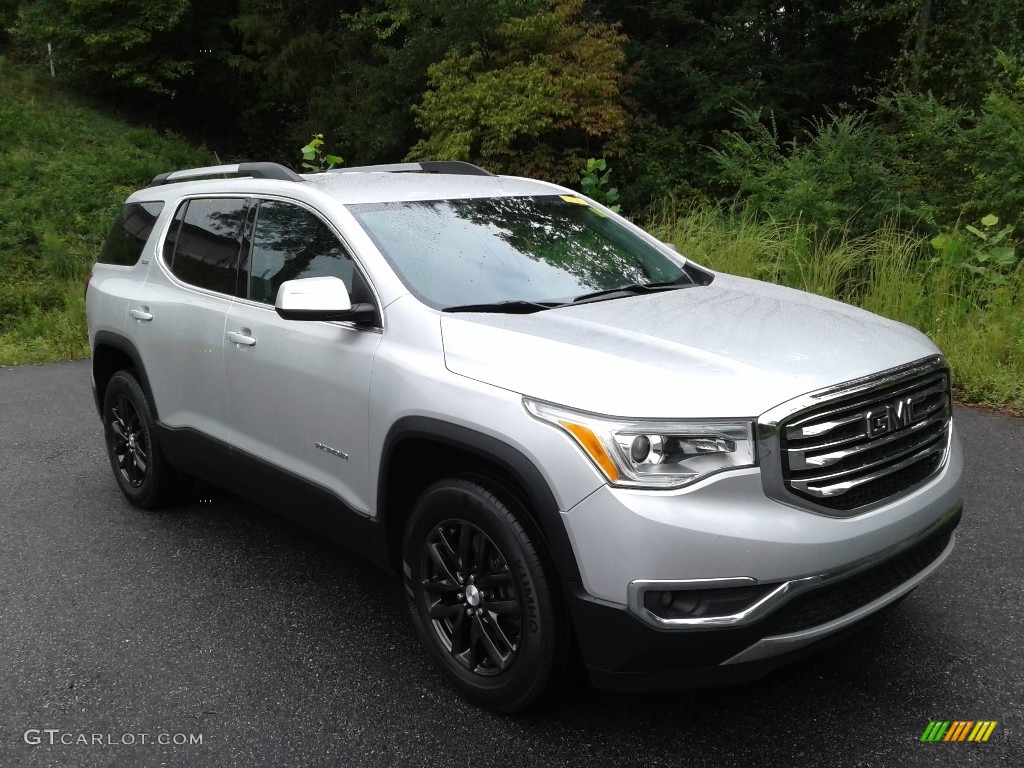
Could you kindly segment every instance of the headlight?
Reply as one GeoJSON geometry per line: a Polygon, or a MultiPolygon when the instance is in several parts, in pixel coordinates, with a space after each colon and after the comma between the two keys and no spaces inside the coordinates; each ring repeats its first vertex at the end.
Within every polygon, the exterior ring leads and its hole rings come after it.
{"type": "Polygon", "coordinates": [[[613,485],[625,487],[654,488],[672,488],[685,486],[718,471],[756,466],[754,426],[752,421],[707,419],[670,421],[611,419],[524,398],[524,405],[531,415],[560,429],[571,436],[613,485]]]}

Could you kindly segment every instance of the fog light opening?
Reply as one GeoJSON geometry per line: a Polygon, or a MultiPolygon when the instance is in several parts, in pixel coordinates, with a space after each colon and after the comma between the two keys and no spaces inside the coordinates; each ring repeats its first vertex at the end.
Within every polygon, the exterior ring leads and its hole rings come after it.
{"type": "Polygon", "coordinates": [[[649,589],[643,593],[643,606],[656,616],[662,619],[712,618],[735,615],[743,612],[755,604],[778,585],[758,585],[690,590],[667,590],[649,589]]]}

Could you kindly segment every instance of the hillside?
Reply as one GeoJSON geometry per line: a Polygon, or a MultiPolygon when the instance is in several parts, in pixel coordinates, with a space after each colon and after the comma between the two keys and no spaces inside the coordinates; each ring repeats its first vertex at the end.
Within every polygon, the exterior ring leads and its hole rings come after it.
{"type": "Polygon", "coordinates": [[[47,79],[26,75],[0,58],[0,365],[36,363],[87,356],[82,282],[126,196],[157,174],[174,168],[208,164],[210,156],[177,138],[148,128],[133,126],[97,112],[56,89],[47,79]]]}

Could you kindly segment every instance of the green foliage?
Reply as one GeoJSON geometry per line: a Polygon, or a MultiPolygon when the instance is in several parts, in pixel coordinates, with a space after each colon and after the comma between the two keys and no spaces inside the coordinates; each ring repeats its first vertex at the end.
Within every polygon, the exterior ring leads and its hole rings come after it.
{"type": "Polygon", "coordinates": [[[110,90],[117,87],[172,96],[177,82],[191,73],[193,54],[177,36],[189,11],[189,0],[30,0],[22,4],[12,35],[23,56],[41,63],[48,43],[52,43],[57,67],[62,78],[100,90],[110,90]]]}
{"type": "Polygon", "coordinates": [[[378,0],[282,0],[271,5],[259,0],[240,0],[240,10],[232,25],[241,38],[241,54],[234,62],[250,96],[240,107],[248,154],[289,158],[295,145],[322,127],[327,137],[345,136],[346,158],[353,164],[371,164],[401,160],[418,139],[412,110],[427,87],[427,69],[451,52],[463,51],[489,38],[494,28],[512,16],[530,14],[543,4],[543,0],[378,0]],[[315,23],[295,25],[295,18],[315,19],[315,23]]]}
{"type": "Polygon", "coordinates": [[[1004,0],[972,0],[968,2],[940,2],[936,0],[890,0],[889,4],[904,8],[906,24],[903,44],[894,78],[896,84],[915,92],[934,93],[943,103],[979,108],[988,90],[978,84],[989,83],[995,70],[993,63],[1001,50],[1015,56],[1024,55],[1024,5],[1004,0]]]}
{"type": "MultiPolygon", "coordinates": [[[[54,43],[58,81],[158,123],[183,125],[197,137],[217,136],[220,155],[288,161],[305,141],[303,166],[317,171],[342,161],[322,149],[344,136],[347,159],[357,164],[395,161],[403,157],[469,159],[499,171],[582,184],[588,194],[642,216],[650,204],[671,195],[697,203],[678,219],[697,237],[692,244],[748,273],[845,297],[927,329],[951,356],[974,398],[1020,397],[1021,318],[1019,268],[1009,260],[1024,208],[1024,5],[1003,0],[902,0],[813,2],[661,0],[274,0],[0,0],[0,27],[14,26],[2,48],[21,62],[46,73],[45,44],[54,43]],[[612,199],[608,167],[584,166],[598,156],[612,160],[623,199],[612,199]],[[707,202],[732,198],[736,208],[726,214],[707,202]]],[[[157,171],[204,162],[185,146],[141,129],[112,130],[49,87],[0,65],[0,360],[38,360],[83,345],[74,319],[76,285],[125,193],[157,171]]]]}
{"type": "Polygon", "coordinates": [[[239,53],[231,58],[235,80],[245,91],[248,97],[240,104],[237,142],[249,156],[290,161],[294,156],[295,147],[304,144],[310,135],[323,129],[328,138],[344,134],[359,156],[359,146],[371,146],[373,154],[401,138],[392,137],[385,118],[377,110],[375,102],[382,91],[373,79],[370,44],[359,35],[346,33],[340,12],[359,8],[359,2],[339,3],[334,0],[282,0],[269,5],[261,0],[241,0],[230,26],[239,38],[239,53]],[[295,19],[303,19],[309,22],[296,24],[295,19]]]}
{"type": "MultiPolygon", "coordinates": [[[[879,193],[857,217],[869,228],[892,196],[883,185],[893,176],[902,185],[894,214],[936,225],[993,212],[1010,221],[1024,202],[1020,171],[1022,107],[1017,63],[1024,55],[1024,5],[1003,0],[940,2],[936,0],[795,0],[783,4],[766,0],[649,0],[274,0],[0,0],[0,28],[13,23],[10,43],[0,42],[13,58],[46,72],[45,43],[54,43],[58,80],[162,124],[179,126],[201,140],[215,139],[221,155],[287,160],[312,132],[345,138],[346,158],[360,164],[419,157],[467,157],[489,166],[572,182],[586,157],[613,157],[625,207],[636,213],[667,192],[712,198],[736,191],[737,178],[720,179],[720,161],[706,149],[725,136],[750,136],[746,114],[772,115],[771,132],[786,157],[821,130],[851,147],[874,130],[885,142],[879,193]],[[840,125],[834,118],[860,120],[861,126],[840,125]]],[[[869,173],[827,166],[834,157],[825,135],[793,161],[787,173],[800,183],[804,198],[812,191],[856,192],[869,173]]],[[[848,207],[828,202],[806,213],[820,227],[846,220],[848,207]]],[[[780,210],[804,210],[804,200],[777,201],[780,210]]]]}
{"type": "Polygon", "coordinates": [[[211,164],[212,158],[178,139],[103,117],[59,92],[49,77],[27,76],[0,59],[0,276],[0,364],[34,363],[87,355],[82,283],[127,195],[159,173],[178,168],[211,164]]]}
{"type": "Polygon", "coordinates": [[[312,140],[300,149],[303,159],[302,167],[314,172],[320,172],[332,169],[344,162],[340,156],[324,153],[323,148],[324,142],[322,133],[313,134],[312,140]]]}
{"type": "Polygon", "coordinates": [[[888,143],[883,161],[903,182],[902,196],[903,208],[912,210],[905,223],[923,222],[931,229],[954,222],[961,216],[961,207],[970,196],[969,161],[978,149],[970,133],[974,115],[966,108],[945,106],[931,94],[919,95],[903,91],[878,97],[875,113],[870,118],[873,125],[887,137],[888,143]]]}
{"type": "Polygon", "coordinates": [[[727,131],[720,137],[720,147],[711,153],[718,165],[721,183],[763,216],[783,221],[800,221],[821,235],[850,227],[857,233],[878,228],[889,217],[907,211],[904,196],[909,190],[908,182],[897,169],[885,163],[890,156],[887,137],[862,115],[829,115],[827,119],[817,120],[791,141],[781,140],[773,115],[763,119],[759,110],[737,109],[736,115],[744,127],[744,132],[727,131]]]}
{"type": "Polygon", "coordinates": [[[634,134],[634,146],[639,152],[616,164],[629,181],[624,197],[628,207],[644,206],[667,191],[704,190],[714,194],[717,169],[705,148],[722,132],[743,130],[734,110],[739,105],[774,115],[781,142],[789,141],[809,119],[845,110],[849,104],[865,105],[899,54],[902,29],[888,18],[868,18],[859,12],[867,4],[851,0],[776,2],[769,0],[727,0],[718,3],[699,0],[650,0],[641,3],[622,0],[593,0],[606,19],[622,22],[622,32],[628,36],[627,53],[636,81],[630,92],[635,104],[633,110],[642,125],[634,134]]]}
{"type": "Polygon", "coordinates": [[[623,98],[625,86],[623,38],[612,26],[582,16],[583,0],[553,0],[540,10],[526,17],[513,17],[501,23],[485,41],[464,52],[453,52],[428,69],[429,88],[414,110],[417,126],[427,135],[411,149],[408,159],[457,159],[478,162],[493,169],[572,183],[584,158],[599,147],[606,156],[620,155],[627,147],[630,122],[623,98]]]}
{"type": "Polygon", "coordinates": [[[989,90],[968,134],[969,151],[964,153],[964,170],[968,178],[963,199],[967,201],[962,210],[964,217],[974,219],[993,211],[1003,220],[1016,223],[1024,212],[1024,56],[1016,57],[1001,53],[997,59],[998,73],[991,81],[989,90]]]}
{"type": "Polygon", "coordinates": [[[585,195],[607,207],[612,211],[619,212],[620,208],[618,204],[619,196],[617,188],[609,186],[610,182],[611,170],[604,159],[589,158],[580,175],[581,190],[585,195]]]}
{"type": "Polygon", "coordinates": [[[958,294],[961,300],[967,302],[980,302],[990,299],[990,288],[1009,285],[1021,265],[1011,240],[1014,225],[1007,225],[997,229],[999,218],[990,214],[980,221],[981,228],[969,225],[935,237],[929,242],[936,253],[931,263],[939,268],[951,270],[960,287],[958,294]]]}
{"type": "Polygon", "coordinates": [[[782,140],[772,116],[750,109],[737,109],[741,130],[723,132],[712,155],[718,167],[721,191],[738,197],[762,215],[783,220],[799,220],[812,226],[819,234],[847,228],[858,234],[873,231],[895,217],[904,226],[928,231],[993,212],[1002,220],[1016,223],[1024,212],[1024,68],[1015,59],[1003,56],[1004,78],[994,81],[980,111],[944,105],[933,96],[902,92],[878,97],[874,113],[831,114],[825,119],[814,121],[792,140],[782,140]]]}
{"type": "Polygon", "coordinates": [[[944,105],[932,95],[914,95],[906,92],[880,97],[873,121],[889,137],[890,145],[885,162],[898,170],[910,187],[907,192],[920,208],[920,216],[934,227],[951,225],[961,219],[973,220],[994,211],[1003,221],[1016,222],[1024,211],[1024,69],[1017,59],[1002,55],[1000,61],[1001,75],[989,82],[989,91],[976,111],[957,106],[944,105]]]}

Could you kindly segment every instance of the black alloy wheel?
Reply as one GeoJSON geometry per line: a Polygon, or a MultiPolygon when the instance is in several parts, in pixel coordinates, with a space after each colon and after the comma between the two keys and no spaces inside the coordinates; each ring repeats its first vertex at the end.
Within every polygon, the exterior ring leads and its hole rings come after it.
{"type": "Polygon", "coordinates": [[[507,561],[488,536],[476,526],[463,520],[446,520],[433,529],[421,554],[420,575],[422,588],[427,596],[427,611],[439,639],[458,663],[471,672],[485,676],[494,675],[506,670],[514,663],[520,640],[523,621],[522,608],[507,561]]]}
{"type": "Polygon", "coordinates": [[[142,421],[134,405],[126,395],[118,395],[111,409],[110,424],[114,437],[112,449],[122,481],[127,483],[133,488],[140,488],[144,482],[149,465],[149,456],[150,450],[148,433],[142,428],[142,421]]]}
{"type": "Polygon", "coordinates": [[[427,488],[418,499],[408,521],[403,544],[404,572],[408,602],[414,623],[436,667],[466,699],[493,711],[507,713],[524,711],[539,704],[557,692],[569,665],[569,622],[556,579],[540,535],[525,510],[502,487],[483,478],[442,480],[427,488]]]}
{"type": "Polygon", "coordinates": [[[115,373],[108,382],[104,393],[102,414],[108,458],[120,489],[133,505],[143,508],[159,507],[167,502],[177,481],[176,473],[165,460],[155,437],[156,431],[155,422],[149,402],[134,373],[122,370],[115,373]]]}

